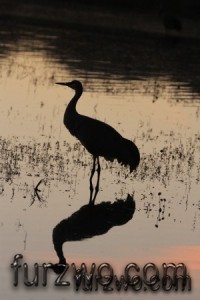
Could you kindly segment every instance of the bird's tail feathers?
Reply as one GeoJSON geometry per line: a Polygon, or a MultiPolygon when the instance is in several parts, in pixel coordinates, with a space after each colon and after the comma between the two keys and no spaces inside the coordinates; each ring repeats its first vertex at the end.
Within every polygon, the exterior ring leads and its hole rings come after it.
{"type": "Polygon", "coordinates": [[[140,160],[140,156],[139,151],[136,145],[132,142],[124,138],[123,143],[124,146],[119,148],[118,154],[117,158],[118,162],[126,166],[129,166],[131,172],[136,169],[138,165],[140,160]]]}

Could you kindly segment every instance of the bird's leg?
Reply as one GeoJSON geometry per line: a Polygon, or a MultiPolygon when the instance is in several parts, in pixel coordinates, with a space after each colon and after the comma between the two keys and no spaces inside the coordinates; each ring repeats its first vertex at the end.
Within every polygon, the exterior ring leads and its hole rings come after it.
{"type": "Polygon", "coordinates": [[[96,158],[97,157],[93,156],[93,166],[91,171],[90,182],[90,197],[89,204],[92,204],[93,203],[92,198],[94,187],[93,189],[92,179],[94,175],[95,172],[96,158]]]}
{"type": "Polygon", "coordinates": [[[93,205],[94,204],[96,197],[99,191],[99,187],[100,177],[101,167],[100,166],[99,157],[97,157],[97,176],[98,174],[97,179],[97,184],[96,184],[94,197],[92,201],[93,205]]]}

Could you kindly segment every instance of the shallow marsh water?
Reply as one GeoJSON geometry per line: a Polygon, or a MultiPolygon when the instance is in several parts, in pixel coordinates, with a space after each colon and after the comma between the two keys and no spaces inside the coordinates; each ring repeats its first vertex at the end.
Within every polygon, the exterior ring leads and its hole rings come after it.
{"type": "MultiPolygon", "coordinates": [[[[200,170],[200,139],[199,56],[200,44],[198,40],[167,40],[164,36],[149,34],[130,33],[116,34],[111,31],[106,33],[74,28],[67,29],[28,26],[23,23],[12,29],[12,36],[8,34],[7,27],[1,30],[0,102],[1,106],[0,167],[0,199],[1,215],[0,220],[1,242],[1,292],[3,299],[14,299],[16,293],[12,285],[12,274],[9,267],[14,254],[21,252],[28,263],[57,262],[51,238],[53,228],[63,219],[68,217],[89,201],[89,178],[92,161],[91,157],[79,142],[69,134],[62,122],[64,110],[73,94],[71,90],[54,85],[56,81],[78,79],[83,82],[85,92],[81,98],[77,108],[79,112],[106,122],[118,130],[123,136],[135,141],[141,153],[141,162],[136,172],[131,174],[117,163],[110,163],[101,158],[102,174],[97,202],[126,199],[128,193],[133,196],[137,208],[132,219],[126,225],[114,227],[107,234],[77,242],[65,243],[64,252],[68,263],[109,262],[119,274],[127,263],[134,261],[142,266],[151,261],[160,264],[164,262],[185,263],[194,281],[192,293],[173,294],[173,299],[191,298],[196,300],[200,287],[199,235],[200,221],[200,203],[199,192],[200,170]],[[34,188],[40,181],[40,198],[34,193],[34,188]]],[[[51,299],[65,299],[67,291],[58,291],[53,288],[28,290],[21,286],[17,292],[21,299],[40,297],[51,299]]],[[[164,299],[168,294],[161,293],[157,295],[151,293],[148,298],[160,297],[164,299]]],[[[79,296],[71,289],[67,293],[73,299],[79,296]]],[[[94,296],[101,299],[106,295],[99,292],[94,296]]],[[[120,299],[121,294],[108,296],[120,299]]],[[[124,297],[131,298],[133,294],[129,293],[124,297]]],[[[83,293],[81,297],[92,297],[83,293]]]]}

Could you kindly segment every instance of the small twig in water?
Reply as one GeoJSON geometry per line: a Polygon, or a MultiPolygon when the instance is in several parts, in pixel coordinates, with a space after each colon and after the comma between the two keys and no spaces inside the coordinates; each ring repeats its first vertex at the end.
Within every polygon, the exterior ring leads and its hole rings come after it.
{"type": "Polygon", "coordinates": [[[41,190],[39,188],[40,185],[43,180],[42,178],[34,188],[34,195],[32,197],[33,200],[30,205],[31,207],[35,201],[35,197],[37,197],[37,198],[41,203],[41,198],[39,194],[40,191],[41,193],[41,190]]]}

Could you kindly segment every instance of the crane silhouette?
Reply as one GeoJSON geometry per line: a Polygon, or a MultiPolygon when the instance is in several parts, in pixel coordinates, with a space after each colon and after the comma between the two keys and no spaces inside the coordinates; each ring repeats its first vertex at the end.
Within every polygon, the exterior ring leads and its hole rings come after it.
{"type": "Polygon", "coordinates": [[[79,114],[76,110],[76,105],[83,92],[83,88],[81,82],[74,80],[70,82],[58,82],[55,84],[63,85],[69,87],[75,91],[75,94],[69,103],[65,111],[64,116],[64,124],[71,134],[77,138],[93,157],[93,164],[90,177],[90,195],[89,204],[94,204],[97,195],[99,190],[100,174],[101,170],[99,158],[101,156],[108,160],[112,162],[115,158],[120,163],[126,166],[130,166],[130,172],[136,169],[138,165],[140,160],[140,156],[139,151],[136,145],[131,141],[122,137],[116,130],[109,125],[101,121],[79,114]],[[92,180],[96,170],[97,172],[97,181],[95,191],[92,182],[92,180]],[[97,170],[95,169],[97,164],[97,170]]]}

